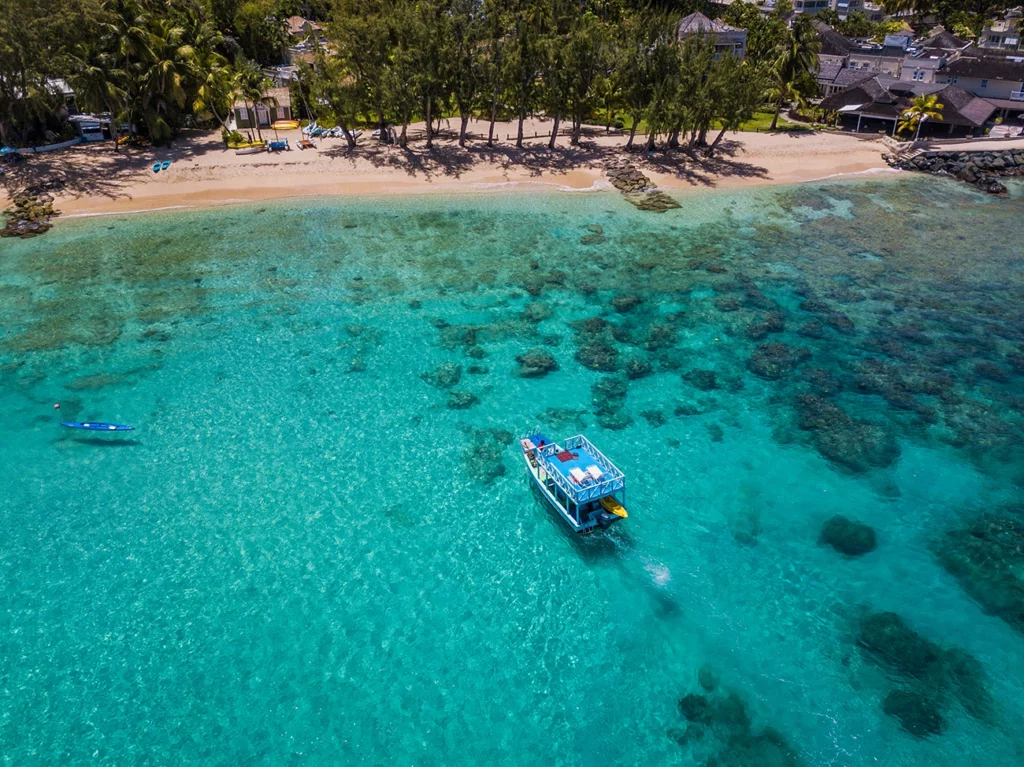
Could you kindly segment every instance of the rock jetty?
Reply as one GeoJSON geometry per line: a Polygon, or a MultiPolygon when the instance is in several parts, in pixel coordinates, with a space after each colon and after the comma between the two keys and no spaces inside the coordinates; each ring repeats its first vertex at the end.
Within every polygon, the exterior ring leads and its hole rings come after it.
{"type": "Polygon", "coordinates": [[[1006,187],[999,181],[999,177],[1024,176],[1024,151],[1007,149],[984,152],[944,151],[927,151],[908,158],[891,155],[882,156],[889,165],[900,169],[952,176],[990,194],[1006,196],[1007,192],[1006,187]]]}
{"type": "Polygon", "coordinates": [[[46,233],[52,226],[51,219],[61,213],[53,207],[54,198],[47,193],[32,194],[26,193],[21,193],[14,196],[12,205],[2,211],[7,223],[0,231],[0,237],[14,237],[29,238],[46,233]]]}
{"type": "Polygon", "coordinates": [[[679,203],[667,194],[657,189],[653,182],[640,171],[630,164],[607,166],[606,171],[607,175],[613,186],[621,192],[630,203],[642,210],[661,212],[680,207],[679,203]]]}

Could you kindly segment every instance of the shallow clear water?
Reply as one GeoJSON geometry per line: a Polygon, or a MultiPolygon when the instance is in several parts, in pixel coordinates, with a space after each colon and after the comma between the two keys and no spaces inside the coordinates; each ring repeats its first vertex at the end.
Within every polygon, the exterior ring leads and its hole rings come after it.
{"type": "Polygon", "coordinates": [[[523,764],[914,765],[1012,764],[1024,761],[1024,654],[1015,531],[982,540],[981,558],[948,545],[990,512],[1010,526],[1024,497],[1024,269],[1020,187],[1009,200],[986,199],[955,184],[917,178],[693,195],[667,215],[639,213],[614,194],[294,201],[212,210],[64,221],[45,238],[0,244],[0,535],[0,748],[5,764],[523,764]],[[531,493],[513,437],[539,427],[559,437],[583,431],[627,473],[629,519],[608,532],[578,539],[531,493]],[[855,558],[818,542],[823,523],[837,513],[874,528],[878,548],[855,558]],[[57,421],[94,419],[136,424],[128,438],[61,431],[57,421]],[[872,613],[894,611],[906,630],[887,650],[866,635],[872,613]],[[534,348],[550,352],[561,369],[540,378],[519,378],[515,357],[534,348]],[[917,725],[885,700],[904,690],[926,709],[917,725]],[[477,397],[468,409],[452,409],[461,392],[477,397]]]}

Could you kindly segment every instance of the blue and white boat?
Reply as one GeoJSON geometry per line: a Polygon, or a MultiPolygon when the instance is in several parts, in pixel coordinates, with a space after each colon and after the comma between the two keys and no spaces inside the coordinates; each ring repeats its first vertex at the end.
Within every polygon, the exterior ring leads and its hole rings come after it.
{"type": "Polygon", "coordinates": [[[560,443],[553,442],[542,434],[534,434],[520,440],[528,472],[547,501],[572,528],[576,533],[589,533],[598,527],[605,528],[628,516],[625,507],[625,479],[623,473],[588,440],[582,435],[573,436],[560,443]]]}

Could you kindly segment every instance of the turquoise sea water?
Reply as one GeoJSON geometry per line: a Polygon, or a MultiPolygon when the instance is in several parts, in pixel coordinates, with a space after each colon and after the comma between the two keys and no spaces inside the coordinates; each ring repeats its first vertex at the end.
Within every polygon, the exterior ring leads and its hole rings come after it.
{"type": "Polygon", "coordinates": [[[918,178],[695,194],[664,216],[636,211],[615,194],[522,193],[482,197],[300,200],[211,210],[63,221],[43,239],[0,243],[0,749],[4,764],[419,765],[952,765],[1024,763],[1024,599],[1021,516],[1024,493],[1024,270],[1021,187],[1008,200],[984,198],[954,183],[918,178]],[[606,533],[577,538],[531,493],[515,438],[538,427],[558,437],[583,431],[627,473],[630,518],[606,533]],[[819,542],[823,524],[837,513],[875,529],[876,550],[854,558],[819,542]],[[122,421],[139,427],[126,438],[61,431],[62,419],[122,421]],[[560,369],[540,378],[519,377],[516,357],[536,348],[552,355],[560,369]]]}

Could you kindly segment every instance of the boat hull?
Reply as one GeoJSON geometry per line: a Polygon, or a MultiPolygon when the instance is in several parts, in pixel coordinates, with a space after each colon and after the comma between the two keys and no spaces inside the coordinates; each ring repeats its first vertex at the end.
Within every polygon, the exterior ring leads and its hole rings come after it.
{"type": "Polygon", "coordinates": [[[97,422],[61,422],[62,427],[94,431],[103,431],[107,432],[114,431],[133,431],[134,427],[126,425],[97,422]]]}

